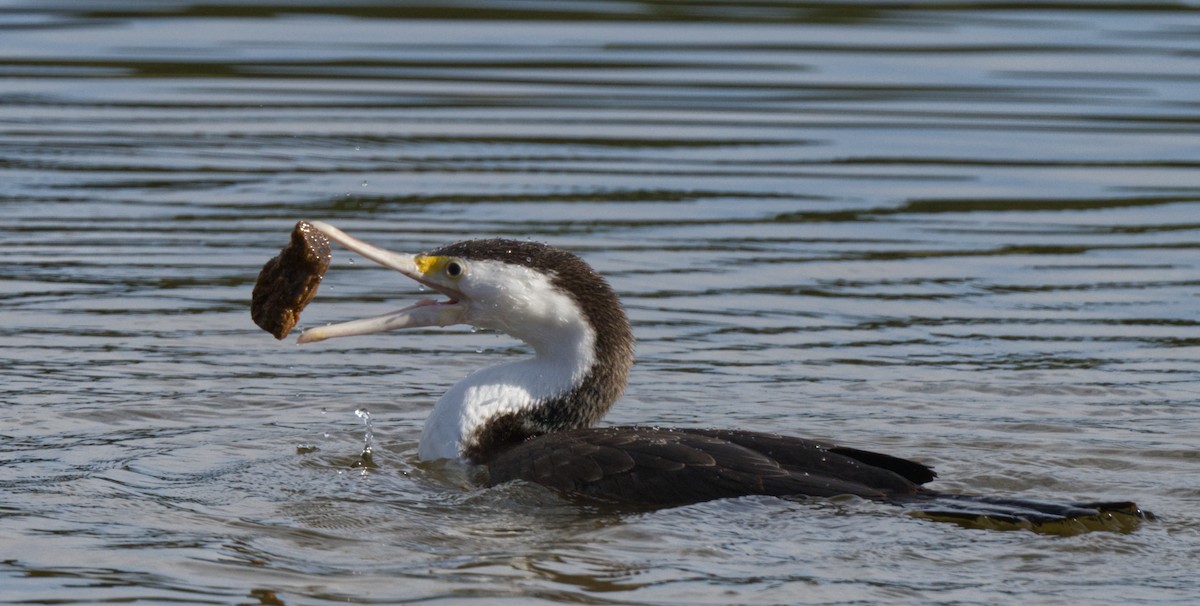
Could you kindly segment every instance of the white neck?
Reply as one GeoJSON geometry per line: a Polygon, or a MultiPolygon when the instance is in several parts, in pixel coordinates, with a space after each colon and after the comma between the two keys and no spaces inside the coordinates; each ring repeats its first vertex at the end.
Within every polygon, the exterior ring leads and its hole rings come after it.
{"type": "MultiPolygon", "coordinates": [[[[536,351],[533,358],[481,369],[454,385],[437,403],[425,424],[419,446],[419,457],[424,460],[462,458],[465,450],[489,422],[504,415],[530,411],[547,401],[568,393],[580,384],[595,362],[595,333],[579,308],[570,298],[549,288],[535,272],[520,276],[537,296],[519,296],[520,302],[509,302],[502,322],[492,322],[480,317],[477,325],[502,330],[532,345],[536,351]]],[[[521,284],[514,282],[507,285],[510,291],[521,284]]]]}

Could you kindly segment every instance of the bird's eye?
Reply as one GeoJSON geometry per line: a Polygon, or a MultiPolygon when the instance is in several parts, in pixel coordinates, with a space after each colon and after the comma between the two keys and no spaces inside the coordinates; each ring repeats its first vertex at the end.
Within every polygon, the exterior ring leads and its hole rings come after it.
{"type": "Polygon", "coordinates": [[[445,272],[448,277],[453,278],[461,277],[465,271],[463,263],[457,260],[454,260],[447,263],[445,267],[445,272]]]}

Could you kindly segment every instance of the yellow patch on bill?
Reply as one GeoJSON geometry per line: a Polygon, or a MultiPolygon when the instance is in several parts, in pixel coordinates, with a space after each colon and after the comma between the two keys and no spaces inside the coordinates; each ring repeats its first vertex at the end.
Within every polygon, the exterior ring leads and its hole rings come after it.
{"type": "Polygon", "coordinates": [[[449,258],[442,256],[419,255],[415,257],[414,261],[419,271],[424,275],[429,275],[440,270],[446,263],[449,258]]]}

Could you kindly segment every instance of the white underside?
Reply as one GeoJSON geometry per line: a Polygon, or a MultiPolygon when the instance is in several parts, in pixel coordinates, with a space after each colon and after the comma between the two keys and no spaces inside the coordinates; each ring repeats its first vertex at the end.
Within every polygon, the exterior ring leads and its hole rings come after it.
{"type": "Polygon", "coordinates": [[[575,382],[579,369],[571,365],[558,364],[540,357],[481,369],[455,385],[440,399],[425,423],[419,446],[419,457],[423,460],[461,458],[468,439],[473,436],[491,419],[528,409],[569,390],[575,382]]]}

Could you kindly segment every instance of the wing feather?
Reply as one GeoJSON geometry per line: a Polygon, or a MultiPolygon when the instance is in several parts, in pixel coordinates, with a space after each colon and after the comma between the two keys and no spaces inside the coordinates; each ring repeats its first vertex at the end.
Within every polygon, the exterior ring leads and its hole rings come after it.
{"type": "Polygon", "coordinates": [[[565,492],[609,500],[652,505],[672,505],[753,494],[788,496],[829,496],[848,494],[877,498],[919,492],[918,483],[932,478],[932,471],[922,465],[901,459],[805,439],[742,431],[620,427],[583,429],[556,432],[531,439],[504,450],[487,463],[491,485],[519,479],[540,484],[565,492]]]}

